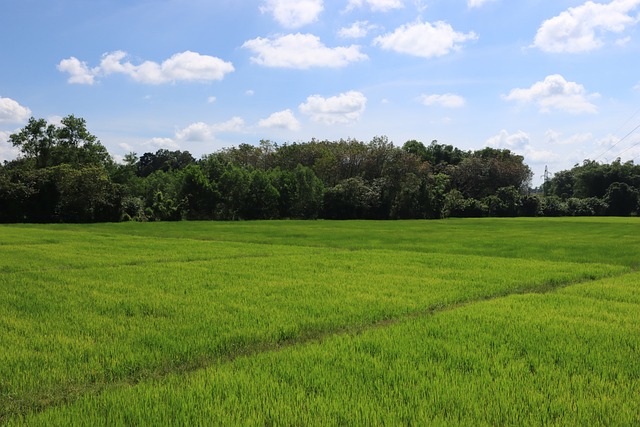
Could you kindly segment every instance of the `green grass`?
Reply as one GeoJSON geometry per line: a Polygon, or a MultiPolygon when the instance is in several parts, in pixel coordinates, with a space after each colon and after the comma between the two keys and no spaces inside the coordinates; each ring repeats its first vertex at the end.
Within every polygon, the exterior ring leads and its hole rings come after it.
{"type": "Polygon", "coordinates": [[[631,273],[637,264],[640,220],[606,218],[602,219],[369,222],[288,222],[59,225],[1,226],[0,234],[0,423],[33,425],[98,424],[315,424],[530,424],[638,424],[640,407],[635,398],[640,380],[638,274],[631,273]]]}

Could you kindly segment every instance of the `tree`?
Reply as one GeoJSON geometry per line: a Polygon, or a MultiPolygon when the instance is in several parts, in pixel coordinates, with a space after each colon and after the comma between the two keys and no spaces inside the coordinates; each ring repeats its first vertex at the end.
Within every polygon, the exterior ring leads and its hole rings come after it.
{"type": "Polygon", "coordinates": [[[97,166],[89,166],[76,169],[67,164],[53,167],[59,198],[56,208],[56,217],[62,222],[71,222],[80,223],[91,222],[120,221],[121,197],[118,187],[112,184],[104,168],[97,166]]]}
{"type": "Polygon", "coordinates": [[[278,210],[279,194],[277,190],[272,184],[267,173],[259,169],[255,169],[251,174],[249,178],[249,188],[241,210],[242,218],[247,219],[274,219],[278,217],[278,210]]]}
{"type": "Polygon", "coordinates": [[[405,142],[402,148],[406,152],[411,154],[423,161],[427,160],[428,155],[427,150],[423,143],[416,140],[410,140],[405,142]]]}
{"type": "Polygon", "coordinates": [[[426,147],[426,153],[425,160],[431,164],[437,172],[442,172],[449,165],[455,166],[461,163],[465,158],[469,157],[470,154],[450,145],[439,144],[435,139],[430,145],[426,147]]]}
{"type": "Polygon", "coordinates": [[[250,189],[251,179],[251,174],[247,169],[239,166],[229,165],[220,178],[218,185],[221,196],[221,201],[216,208],[216,219],[233,220],[244,219],[243,215],[248,209],[246,206],[250,189]]]}
{"type": "Polygon", "coordinates": [[[570,170],[568,171],[561,171],[555,174],[554,175],[549,184],[549,195],[554,195],[559,197],[565,200],[573,196],[574,192],[575,180],[574,170],[570,170]]]}
{"type": "Polygon", "coordinates": [[[181,150],[172,151],[165,149],[160,149],[154,153],[144,153],[139,159],[137,165],[137,175],[141,177],[146,177],[157,171],[161,171],[165,172],[181,170],[196,162],[191,154],[187,151],[179,151],[181,150]]]}
{"type": "Polygon", "coordinates": [[[322,206],[324,191],[324,186],[321,181],[310,168],[298,164],[293,173],[294,190],[290,200],[290,211],[292,218],[313,219],[318,217],[322,206]]]}
{"type": "Polygon", "coordinates": [[[181,174],[182,182],[179,193],[178,199],[185,202],[186,218],[192,220],[198,220],[213,219],[215,209],[220,197],[216,184],[209,181],[199,165],[191,164],[184,169],[181,174]]]}
{"type": "Polygon", "coordinates": [[[370,210],[375,207],[379,201],[379,195],[378,188],[367,183],[360,177],[354,177],[343,180],[335,186],[325,191],[324,198],[324,217],[330,219],[346,219],[367,218],[370,210]]]}
{"type": "Polygon", "coordinates": [[[635,211],[638,205],[638,190],[625,183],[614,182],[609,187],[606,192],[604,199],[608,205],[607,213],[610,215],[621,216],[625,216],[629,215],[635,211]]]}
{"type": "Polygon", "coordinates": [[[451,171],[451,175],[453,186],[461,191],[466,198],[482,199],[491,195],[495,195],[499,188],[513,187],[523,195],[528,189],[532,174],[523,157],[512,153],[508,150],[500,150],[487,147],[481,150],[473,152],[471,156],[464,159],[451,171]]]}
{"type": "Polygon", "coordinates": [[[36,168],[42,168],[67,164],[77,168],[90,165],[107,167],[112,164],[112,160],[106,149],[95,136],[88,132],[85,119],[69,115],[61,120],[61,127],[50,124],[44,119],[30,118],[27,125],[18,133],[10,135],[9,139],[12,144],[20,149],[24,158],[33,159],[36,168]]]}
{"type": "Polygon", "coordinates": [[[32,116],[25,127],[17,133],[10,135],[9,140],[13,146],[19,148],[23,156],[34,160],[36,168],[43,168],[49,166],[52,148],[56,145],[56,128],[53,124],[48,124],[45,119],[36,119],[32,116]]]}
{"type": "Polygon", "coordinates": [[[522,197],[519,191],[513,186],[503,187],[498,189],[494,195],[490,195],[485,198],[485,202],[488,208],[489,215],[500,217],[516,217],[522,204],[522,197]]]}

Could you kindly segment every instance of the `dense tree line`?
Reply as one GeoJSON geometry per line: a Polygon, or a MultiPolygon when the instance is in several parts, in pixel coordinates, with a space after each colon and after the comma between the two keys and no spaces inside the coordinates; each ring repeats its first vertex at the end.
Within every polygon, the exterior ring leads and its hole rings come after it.
{"type": "Polygon", "coordinates": [[[243,144],[195,159],[189,152],[163,149],[138,156],[134,153],[125,156],[123,163],[116,163],[95,136],[89,133],[84,119],[68,116],[58,126],[32,118],[22,130],[10,136],[10,142],[21,151],[20,158],[0,165],[0,222],[84,222],[134,220],[138,221],[274,219],[281,218],[316,219],[394,219],[498,216],[629,215],[637,213],[640,184],[640,167],[631,162],[604,164],[589,161],[557,174],[537,192],[530,189],[531,172],[522,157],[504,149],[485,148],[474,151],[466,151],[434,141],[427,145],[415,140],[408,141],[401,147],[394,146],[386,137],[376,137],[366,143],[358,140],[312,141],[280,145],[262,140],[258,146],[243,144]]]}

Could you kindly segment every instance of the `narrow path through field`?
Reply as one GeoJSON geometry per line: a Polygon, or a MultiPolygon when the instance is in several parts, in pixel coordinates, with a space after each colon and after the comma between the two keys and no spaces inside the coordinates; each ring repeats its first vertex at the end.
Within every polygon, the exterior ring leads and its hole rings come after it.
{"type": "MultiPolygon", "coordinates": [[[[461,309],[480,302],[493,300],[519,294],[548,293],[562,288],[592,281],[593,279],[579,281],[573,281],[562,283],[550,283],[531,289],[512,291],[506,291],[484,296],[453,304],[437,304],[400,316],[362,325],[346,325],[342,327],[310,333],[282,339],[277,342],[261,342],[256,345],[245,347],[240,347],[222,357],[203,357],[190,363],[176,364],[161,370],[152,370],[134,380],[130,378],[108,383],[76,384],[70,385],[35,396],[24,398],[4,395],[0,401],[0,424],[3,424],[15,415],[41,412],[51,407],[69,404],[85,394],[99,394],[109,389],[127,386],[150,380],[161,380],[170,375],[188,374],[195,371],[227,363],[241,357],[248,357],[262,353],[277,352],[283,349],[315,342],[321,342],[329,337],[339,335],[351,335],[356,336],[372,329],[383,328],[414,318],[434,315],[442,312],[461,309]]],[[[610,277],[622,277],[633,273],[633,271],[628,271],[610,277]]]]}

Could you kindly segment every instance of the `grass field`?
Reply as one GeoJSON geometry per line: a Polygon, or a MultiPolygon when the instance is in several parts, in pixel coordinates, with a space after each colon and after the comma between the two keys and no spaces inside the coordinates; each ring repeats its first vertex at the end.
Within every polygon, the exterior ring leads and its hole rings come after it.
{"type": "Polygon", "coordinates": [[[373,222],[295,222],[289,221],[222,223],[203,222],[73,225],[0,225],[0,423],[10,425],[399,425],[419,424],[482,425],[636,425],[640,423],[640,326],[640,221],[636,218],[567,218],[373,222]]]}

